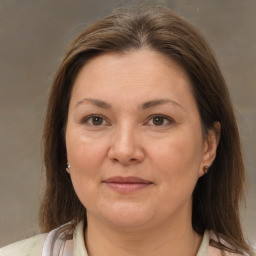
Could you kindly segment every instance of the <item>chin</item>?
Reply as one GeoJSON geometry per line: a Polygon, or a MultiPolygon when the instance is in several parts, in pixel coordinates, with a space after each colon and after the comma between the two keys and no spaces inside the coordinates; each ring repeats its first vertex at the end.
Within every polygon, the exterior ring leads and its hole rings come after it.
{"type": "Polygon", "coordinates": [[[114,206],[109,209],[105,208],[104,212],[102,212],[101,216],[105,221],[114,226],[117,228],[128,229],[132,229],[142,227],[146,225],[152,221],[153,217],[152,210],[148,209],[150,208],[145,208],[141,206],[132,204],[130,205],[124,205],[120,204],[122,205],[111,205],[114,206]]]}

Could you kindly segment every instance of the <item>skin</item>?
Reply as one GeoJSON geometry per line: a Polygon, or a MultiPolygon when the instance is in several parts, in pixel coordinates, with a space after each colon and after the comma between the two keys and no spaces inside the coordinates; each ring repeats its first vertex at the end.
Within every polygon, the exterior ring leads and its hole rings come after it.
{"type": "Polygon", "coordinates": [[[70,103],[66,133],[66,142],[68,162],[71,166],[70,173],[74,188],[79,198],[87,210],[88,225],[85,236],[87,249],[90,256],[119,255],[196,255],[202,237],[194,232],[191,224],[192,204],[192,194],[197,181],[204,173],[202,168],[206,165],[210,166],[215,157],[218,140],[218,133],[213,129],[203,136],[199,112],[192,93],[189,79],[182,67],[175,62],[159,53],[149,49],[144,49],[123,53],[107,53],[92,59],[81,69],[74,83],[70,103]],[[119,191],[105,184],[104,180],[115,176],[135,176],[151,182],[144,188],[133,191],[119,191]]]}

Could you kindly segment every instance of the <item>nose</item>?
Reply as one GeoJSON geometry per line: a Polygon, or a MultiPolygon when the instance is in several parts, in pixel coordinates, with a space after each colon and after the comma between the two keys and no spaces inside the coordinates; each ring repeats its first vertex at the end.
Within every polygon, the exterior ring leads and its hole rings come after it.
{"type": "Polygon", "coordinates": [[[140,141],[139,135],[135,128],[127,128],[129,127],[121,128],[117,129],[116,129],[112,137],[111,145],[108,152],[108,157],[113,161],[118,162],[123,165],[127,166],[135,163],[139,163],[143,161],[144,157],[144,152],[142,147],[140,141]]]}

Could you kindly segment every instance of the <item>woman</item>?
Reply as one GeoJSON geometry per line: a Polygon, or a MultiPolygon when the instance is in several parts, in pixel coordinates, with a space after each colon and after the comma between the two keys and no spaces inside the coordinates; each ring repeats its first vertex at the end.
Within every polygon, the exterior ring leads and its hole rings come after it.
{"type": "Polygon", "coordinates": [[[140,7],[132,9],[119,9],[87,28],[70,46],[55,77],[50,95],[43,138],[47,185],[40,213],[40,223],[43,234],[1,249],[0,255],[86,255],[90,256],[105,255],[253,255],[251,248],[245,241],[240,223],[238,206],[243,194],[245,173],[236,121],[225,82],[213,55],[205,41],[192,26],[168,9],[161,7],[140,7]]]}

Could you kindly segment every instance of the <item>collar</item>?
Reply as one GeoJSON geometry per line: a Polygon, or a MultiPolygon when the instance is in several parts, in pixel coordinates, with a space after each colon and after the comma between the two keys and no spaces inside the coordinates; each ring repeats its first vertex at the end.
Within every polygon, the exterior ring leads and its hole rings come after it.
{"type": "MultiPolygon", "coordinates": [[[[73,252],[74,252],[73,256],[88,256],[84,242],[84,235],[83,230],[84,232],[83,224],[82,220],[77,226],[74,232],[73,241],[73,252]]],[[[209,232],[207,229],[204,233],[202,241],[197,254],[196,256],[206,256],[208,255],[209,239],[209,232]]]]}
{"type": "MultiPolygon", "coordinates": [[[[53,256],[88,256],[85,245],[84,240],[84,222],[80,221],[76,227],[74,231],[73,238],[73,240],[70,240],[64,241],[60,238],[57,238],[54,244],[53,252],[53,256]]],[[[209,232],[207,229],[204,233],[202,241],[197,254],[196,256],[209,256],[218,255],[214,250],[214,254],[210,253],[211,254],[208,254],[209,242],[209,232]]],[[[51,251],[53,239],[56,237],[56,232],[57,232],[59,228],[57,228],[49,233],[44,243],[43,249],[42,256],[49,256],[51,251]]]]}

